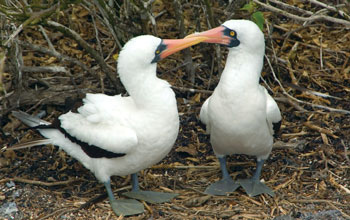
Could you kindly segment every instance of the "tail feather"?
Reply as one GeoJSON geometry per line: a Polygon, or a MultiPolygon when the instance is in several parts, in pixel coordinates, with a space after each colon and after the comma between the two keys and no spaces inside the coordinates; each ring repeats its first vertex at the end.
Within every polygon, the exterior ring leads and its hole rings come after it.
{"type": "Polygon", "coordinates": [[[37,117],[33,116],[21,111],[12,111],[12,115],[14,116],[28,126],[33,127],[39,126],[42,125],[48,125],[52,124],[48,122],[37,117]]]}
{"type": "Polygon", "coordinates": [[[11,147],[7,147],[3,150],[21,150],[19,149],[29,148],[35,146],[50,144],[51,142],[51,140],[49,139],[42,139],[38,140],[30,141],[24,143],[20,143],[13,145],[11,147]]]}

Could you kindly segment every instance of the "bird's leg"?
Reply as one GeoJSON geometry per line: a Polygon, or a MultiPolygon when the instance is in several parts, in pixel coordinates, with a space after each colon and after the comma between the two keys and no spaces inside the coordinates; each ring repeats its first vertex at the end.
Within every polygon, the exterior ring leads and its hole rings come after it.
{"type": "Polygon", "coordinates": [[[225,195],[229,193],[233,192],[240,186],[234,182],[230,176],[227,169],[226,164],[226,158],[225,156],[217,158],[219,159],[219,161],[222,174],[222,179],[210,185],[206,188],[205,193],[213,195],[225,195]]]}
{"type": "Polygon", "coordinates": [[[223,179],[230,178],[231,178],[228,172],[226,164],[226,156],[218,158],[219,159],[220,167],[222,173],[222,177],[223,179]]]}
{"type": "Polygon", "coordinates": [[[127,216],[139,214],[144,212],[144,208],[143,204],[133,199],[126,199],[116,200],[113,194],[113,192],[111,188],[110,180],[109,180],[105,182],[104,183],[110,202],[111,206],[113,210],[117,216],[124,215],[122,216],[127,216]]]}
{"type": "Polygon", "coordinates": [[[136,173],[132,174],[131,175],[132,187],[132,191],[138,191],[140,190],[139,187],[138,174],[136,173]]]}
{"type": "Polygon", "coordinates": [[[150,191],[146,191],[140,190],[139,185],[137,173],[133,173],[135,174],[131,174],[132,190],[133,191],[123,193],[123,195],[127,196],[127,197],[145,201],[153,204],[167,202],[174,198],[174,197],[178,196],[178,194],[172,193],[167,193],[150,191]]]}
{"type": "Polygon", "coordinates": [[[257,164],[256,169],[252,177],[252,179],[259,181],[260,181],[260,178],[263,165],[265,161],[266,160],[257,160],[257,164]]]}
{"type": "Polygon", "coordinates": [[[241,179],[237,180],[237,183],[242,186],[249,196],[254,196],[259,195],[264,193],[270,195],[270,196],[274,196],[274,193],[272,189],[271,189],[267,186],[264,183],[260,182],[260,178],[263,165],[265,161],[266,160],[259,160],[258,158],[257,163],[256,170],[251,179],[241,179]]]}

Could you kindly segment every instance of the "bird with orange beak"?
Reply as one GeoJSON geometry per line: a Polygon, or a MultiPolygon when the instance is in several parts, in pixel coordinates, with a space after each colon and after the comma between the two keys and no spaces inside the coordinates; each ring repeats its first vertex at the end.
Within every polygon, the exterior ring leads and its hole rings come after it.
{"type": "Polygon", "coordinates": [[[144,212],[144,205],[137,200],[141,200],[151,203],[159,203],[168,201],[177,195],[176,194],[141,190],[138,181],[138,172],[159,162],[169,153],[177,137],[179,128],[179,118],[175,95],[168,82],[157,77],[156,71],[157,62],[178,51],[200,42],[205,38],[199,37],[172,40],[168,39],[162,39],[149,35],[143,35],[131,39],[124,46],[119,55],[117,67],[120,79],[130,96],[95,94],[87,94],[83,100],[83,104],[76,112],[70,111],[60,116],[52,123],[41,119],[24,112],[14,111],[13,115],[29,126],[38,130],[46,139],[30,142],[27,146],[50,144],[56,145],[80,162],[95,175],[97,179],[105,185],[111,206],[116,215],[130,216],[144,212]],[[133,199],[115,199],[111,186],[110,177],[114,175],[122,176],[131,174],[132,191],[122,194],[133,199]]]}
{"type": "Polygon", "coordinates": [[[200,113],[200,119],[206,126],[207,133],[210,133],[210,141],[213,149],[219,160],[222,173],[222,179],[208,186],[204,192],[215,195],[225,195],[234,191],[239,187],[242,186],[249,196],[255,196],[264,193],[274,196],[273,190],[260,181],[262,168],[272,149],[274,135],[280,127],[281,123],[281,113],[275,101],[268,93],[266,89],[259,84],[263,62],[265,47],[264,36],[262,32],[256,24],[248,20],[228,20],[219,27],[206,31],[189,35],[187,39],[195,37],[203,37],[207,38],[203,42],[220,44],[226,46],[229,51],[225,67],[223,71],[219,82],[212,95],[203,103],[200,113]],[[252,177],[247,179],[239,179],[235,182],[230,176],[226,166],[226,156],[234,154],[244,154],[258,157],[256,170],[252,177]]]}

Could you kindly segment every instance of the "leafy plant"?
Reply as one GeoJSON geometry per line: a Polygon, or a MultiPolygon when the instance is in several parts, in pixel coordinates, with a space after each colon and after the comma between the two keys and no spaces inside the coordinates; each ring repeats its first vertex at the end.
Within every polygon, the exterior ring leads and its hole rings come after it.
{"type": "Polygon", "coordinates": [[[258,11],[258,6],[252,1],[250,1],[250,2],[244,5],[241,9],[247,11],[250,15],[251,13],[251,20],[256,23],[261,30],[263,30],[263,26],[265,22],[265,20],[262,12],[260,11],[258,11]]]}

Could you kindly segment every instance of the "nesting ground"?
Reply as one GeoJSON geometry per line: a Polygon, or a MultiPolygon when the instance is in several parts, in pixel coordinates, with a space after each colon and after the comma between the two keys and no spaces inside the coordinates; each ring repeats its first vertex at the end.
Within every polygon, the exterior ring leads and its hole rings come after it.
{"type": "MultiPolygon", "coordinates": [[[[350,30],[343,25],[323,20],[306,23],[288,18],[261,7],[255,10],[263,12],[265,19],[264,31],[266,42],[266,55],[262,83],[276,99],[283,115],[282,128],[273,150],[263,169],[262,179],[277,192],[274,198],[264,195],[250,198],[240,189],[228,196],[209,196],[202,193],[208,184],[220,178],[219,164],[211,149],[209,139],[198,119],[201,105],[217,84],[227,52],[226,48],[202,44],[191,49],[194,80],[186,71],[183,52],[173,55],[158,65],[159,76],[173,85],[177,96],[181,125],[179,136],[171,153],[157,165],[140,173],[141,187],[148,190],[158,190],[176,192],[181,194],[170,203],[156,205],[146,204],[146,213],[129,219],[269,219],[287,215],[297,219],[350,219],[350,149],[350,116],[344,110],[350,110],[350,30]]],[[[12,219],[116,219],[108,202],[104,187],[94,176],[77,161],[53,146],[41,146],[27,149],[0,152],[0,206],[14,202],[19,210],[12,219]]],[[[24,130],[25,126],[11,116],[10,110],[22,110],[33,114],[46,111],[45,119],[50,121],[66,110],[64,104],[68,97],[76,98],[87,92],[102,92],[116,95],[116,89],[102,72],[96,61],[73,40],[59,32],[46,28],[46,32],[57,52],[80,60],[97,74],[88,73],[70,62],[60,62],[56,57],[22,46],[23,67],[63,66],[71,72],[39,72],[23,71],[22,81],[18,81],[18,74],[11,66],[16,60],[8,54],[2,79],[1,104],[2,112],[0,145],[7,146],[41,137],[35,131],[24,130]]],[[[91,19],[93,9],[78,5],[73,5],[52,18],[76,31],[92,46],[103,54],[107,64],[113,69],[116,65],[112,55],[119,51],[107,28],[97,19],[95,26],[91,19]]],[[[157,36],[164,38],[179,38],[181,34],[176,18],[175,4],[155,1],[151,9],[156,18],[157,36]]],[[[192,34],[196,29],[208,30],[208,7],[198,1],[184,1],[182,5],[185,31],[192,34]]],[[[217,26],[229,18],[241,18],[250,19],[250,14],[240,10],[240,6],[230,5],[221,0],[211,6],[213,20],[217,26]]],[[[255,169],[255,158],[242,155],[233,155],[228,158],[229,170],[233,178],[250,176],[255,169]]],[[[37,26],[26,27],[19,35],[19,40],[47,48],[47,42],[37,26]]],[[[127,38],[149,32],[155,35],[155,27],[148,21],[145,28],[137,24],[137,13],[122,18],[126,25],[134,26],[127,38]]],[[[129,189],[130,177],[113,177],[113,188],[116,196],[129,189]]],[[[284,1],[289,5],[315,12],[324,8],[311,4],[301,4],[296,1],[284,1]]],[[[338,12],[326,11],[327,16],[343,19],[338,12]]],[[[120,9],[120,18],[126,12],[120,9]]]]}

